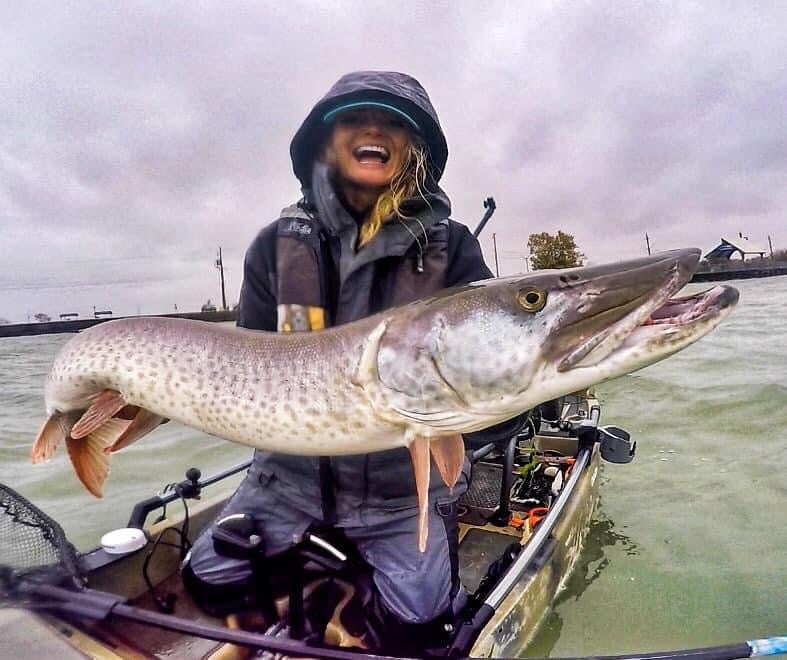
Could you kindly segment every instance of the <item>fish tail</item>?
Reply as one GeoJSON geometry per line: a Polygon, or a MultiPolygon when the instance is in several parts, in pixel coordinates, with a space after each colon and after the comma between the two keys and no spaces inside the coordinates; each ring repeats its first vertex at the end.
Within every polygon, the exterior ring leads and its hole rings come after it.
{"type": "Polygon", "coordinates": [[[79,479],[87,490],[96,497],[101,498],[103,486],[110,471],[110,454],[105,450],[114,444],[126,431],[133,421],[119,418],[111,418],[106,420],[98,427],[84,438],[76,439],[70,436],[66,437],[66,446],[75,471],[79,479]]]}
{"type": "Polygon", "coordinates": [[[39,463],[50,459],[54,454],[56,450],[69,436],[72,428],[78,416],[71,413],[63,413],[56,411],[49,416],[41,428],[31,448],[30,457],[32,463],[39,463]]]}

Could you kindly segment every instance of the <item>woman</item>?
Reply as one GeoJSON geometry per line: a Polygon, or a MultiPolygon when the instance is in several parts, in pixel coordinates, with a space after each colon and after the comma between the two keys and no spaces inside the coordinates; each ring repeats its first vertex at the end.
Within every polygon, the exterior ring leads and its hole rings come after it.
{"type": "MultiPolygon", "coordinates": [[[[438,185],[447,157],[447,144],[427,93],[413,77],[397,72],[356,72],[343,76],[313,108],[293,139],[290,150],[295,174],[303,185],[303,200],[283,210],[280,218],[260,232],[246,254],[238,324],[248,328],[286,332],[315,330],[348,322],[448,287],[491,277],[476,240],[464,226],[449,220],[450,202],[438,185]]],[[[221,515],[249,512],[263,531],[267,556],[284,552],[308,527],[332,525],[341,529],[373,570],[373,602],[366,605],[371,629],[388,631],[381,643],[390,649],[393,638],[401,649],[406,639],[419,638],[423,625],[443,622],[461,608],[465,597],[458,580],[456,500],[467,489],[467,469],[451,495],[436,472],[431,479],[428,545],[424,554],[417,551],[417,511],[414,478],[408,450],[400,449],[367,455],[316,458],[257,452],[248,475],[221,515]]],[[[227,596],[245,594],[250,575],[248,562],[217,555],[209,533],[197,539],[183,575],[194,591],[227,596]]]]}

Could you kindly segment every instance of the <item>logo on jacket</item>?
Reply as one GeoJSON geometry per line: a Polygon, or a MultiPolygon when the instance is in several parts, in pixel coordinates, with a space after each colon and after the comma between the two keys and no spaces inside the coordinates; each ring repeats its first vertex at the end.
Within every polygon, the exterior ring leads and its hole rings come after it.
{"type": "Polygon", "coordinates": [[[311,234],[313,230],[313,228],[309,222],[297,219],[291,219],[284,228],[284,232],[287,233],[297,234],[303,236],[307,236],[311,234]]]}

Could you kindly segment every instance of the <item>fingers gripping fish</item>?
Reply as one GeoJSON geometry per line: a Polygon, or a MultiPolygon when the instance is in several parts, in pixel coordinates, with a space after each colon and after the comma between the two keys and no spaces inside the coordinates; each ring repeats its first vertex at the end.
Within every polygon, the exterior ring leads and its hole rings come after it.
{"type": "Polygon", "coordinates": [[[681,250],[616,264],[533,274],[473,283],[349,324],[318,332],[283,335],[179,319],[135,318],[105,322],[78,334],[62,348],[45,383],[47,418],[30,452],[33,463],[48,459],[64,441],[78,477],[90,492],[99,497],[109,471],[109,455],[146,435],[169,418],[222,438],[264,450],[305,455],[361,454],[408,446],[413,461],[419,504],[419,547],[425,549],[430,454],[447,486],[455,485],[465,455],[461,435],[502,422],[540,403],[647,366],[678,351],[713,329],[738,301],[737,290],[723,285],[684,299],[670,299],[689,280],[699,261],[698,250],[681,250]]]}

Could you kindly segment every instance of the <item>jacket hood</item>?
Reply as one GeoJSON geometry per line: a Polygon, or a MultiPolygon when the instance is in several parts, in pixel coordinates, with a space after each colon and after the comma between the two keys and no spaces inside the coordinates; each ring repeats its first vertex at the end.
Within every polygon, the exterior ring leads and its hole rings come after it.
{"type": "Polygon", "coordinates": [[[294,173],[304,187],[310,186],[312,168],[329,125],[324,119],[331,111],[350,104],[367,102],[377,105],[387,106],[411,119],[418,125],[420,134],[428,148],[431,175],[435,183],[441,178],[447,160],[448,147],[435,110],[425,90],[416,79],[403,73],[378,71],[359,71],[347,74],[338,80],[310,112],[296,133],[291,143],[290,150],[294,173]]]}

